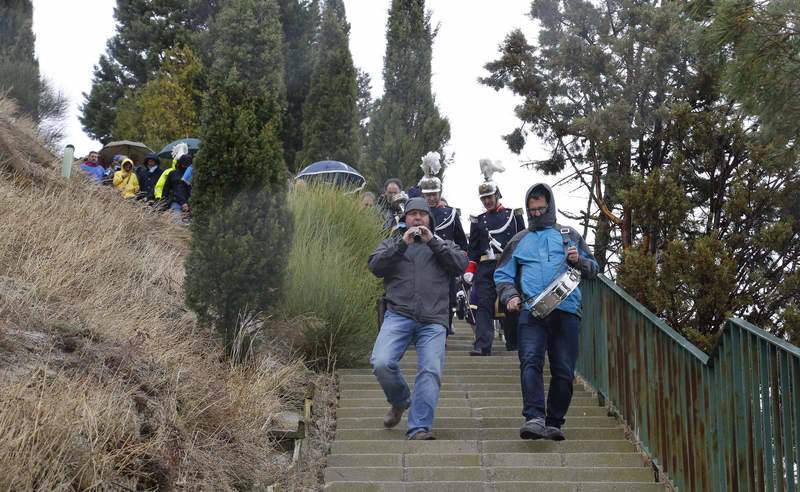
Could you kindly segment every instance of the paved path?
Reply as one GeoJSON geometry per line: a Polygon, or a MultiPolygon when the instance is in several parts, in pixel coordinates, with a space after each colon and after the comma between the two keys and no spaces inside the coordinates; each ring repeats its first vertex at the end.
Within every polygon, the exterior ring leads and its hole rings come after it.
{"type": "MultiPolygon", "coordinates": [[[[592,395],[577,383],[564,431],[567,440],[561,442],[520,440],[519,428],[523,423],[517,354],[498,349],[504,344],[497,339],[492,357],[468,357],[473,333],[466,323],[458,323],[455,336],[448,337],[440,398],[433,429],[436,441],[409,441],[405,440],[406,418],[395,429],[383,429],[382,419],[389,407],[370,369],[339,370],[340,400],[337,412],[337,431],[325,472],[325,490],[354,492],[371,491],[585,491],[665,491],[664,485],[654,483],[653,472],[625,438],[622,430],[592,395]]],[[[401,368],[408,382],[413,385],[416,356],[411,350],[401,362],[401,368]]]]}

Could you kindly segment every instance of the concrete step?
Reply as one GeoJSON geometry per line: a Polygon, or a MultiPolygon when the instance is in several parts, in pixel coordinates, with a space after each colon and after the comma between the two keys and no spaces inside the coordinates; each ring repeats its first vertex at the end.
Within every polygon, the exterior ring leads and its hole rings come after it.
{"type": "MultiPolygon", "coordinates": [[[[395,440],[350,440],[346,441],[333,441],[330,454],[389,454],[394,453],[435,455],[446,454],[463,454],[467,453],[478,454],[478,440],[445,440],[423,441],[395,440]]],[[[486,441],[481,443],[483,453],[610,453],[633,452],[633,444],[626,440],[561,441],[537,440],[520,440],[517,436],[516,440],[504,440],[486,441]]]]}
{"type": "MultiPolygon", "coordinates": [[[[440,391],[440,398],[517,398],[520,402],[522,398],[521,388],[502,391],[471,391],[463,389],[449,389],[440,391]]],[[[339,396],[341,400],[352,398],[384,398],[384,393],[376,383],[375,385],[376,389],[344,389],[339,392],[339,396]]],[[[593,398],[593,393],[582,389],[573,390],[573,398],[593,398]]]]}
{"type": "Polygon", "coordinates": [[[654,482],[652,470],[642,467],[629,468],[623,467],[492,467],[483,468],[471,466],[411,467],[404,469],[400,467],[388,466],[390,467],[327,467],[324,473],[326,482],[343,481],[367,481],[386,482],[397,481],[420,482],[481,482],[485,481],[502,482],[634,482],[650,483],[654,482]]]}
{"type": "MultiPolygon", "coordinates": [[[[503,375],[481,375],[477,374],[469,375],[453,374],[443,373],[441,377],[442,383],[481,383],[520,384],[520,376],[511,374],[503,375]]],[[[346,375],[340,377],[340,384],[356,383],[361,382],[371,382],[377,384],[375,375],[371,374],[363,374],[359,375],[346,375]]],[[[417,374],[401,371],[405,380],[410,383],[415,381],[417,374]]],[[[549,376],[544,381],[549,381],[549,376]]]]}
{"type": "MultiPolygon", "coordinates": [[[[440,391],[464,391],[468,392],[477,391],[496,391],[507,392],[510,394],[520,390],[520,383],[476,383],[444,382],[440,391]]],[[[342,391],[347,391],[374,390],[380,387],[376,381],[370,382],[344,383],[339,386],[342,391]]],[[[573,388],[574,393],[584,391],[584,386],[574,383],[573,388]]],[[[412,390],[414,386],[413,381],[409,382],[409,386],[412,390]]],[[[546,391],[549,387],[546,383],[545,387],[546,391]]]]}
{"type": "Polygon", "coordinates": [[[488,483],[480,482],[383,482],[379,483],[367,481],[348,481],[346,482],[331,482],[325,485],[324,490],[331,492],[484,492],[488,490],[495,490],[501,492],[583,492],[587,491],[600,492],[662,492],[666,489],[663,484],[651,483],[593,482],[569,482],[565,483],[543,482],[495,482],[490,487],[488,483]]]}
{"type": "MultiPolygon", "coordinates": [[[[481,428],[485,429],[498,428],[520,428],[525,420],[522,416],[510,417],[442,417],[437,410],[435,422],[435,428],[439,429],[460,428],[481,428]]],[[[366,418],[362,416],[356,417],[341,417],[337,418],[337,429],[369,429],[382,427],[383,417],[379,416],[366,418]]],[[[573,427],[617,428],[618,424],[612,417],[577,417],[571,416],[564,425],[564,430],[573,427]]],[[[407,420],[404,416],[397,428],[405,428],[407,420]]]]}
{"type": "MultiPolygon", "coordinates": [[[[450,428],[441,426],[435,421],[432,431],[438,440],[461,440],[465,439],[488,440],[510,440],[519,438],[519,426],[508,428],[450,428]]],[[[380,427],[351,429],[343,428],[336,428],[335,440],[401,440],[406,439],[405,432],[407,427],[399,425],[392,429],[386,429],[381,425],[380,427]]],[[[616,428],[597,428],[593,427],[583,428],[571,428],[564,426],[563,432],[567,440],[582,440],[586,441],[624,439],[624,433],[622,429],[616,428]]]]}
{"type": "MultiPolygon", "coordinates": [[[[484,398],[452,398],[440,397],[438,401],[438,407],[459,406],[465,406],[474,408],[493,407],[503,407],[507,406],[517,408],[522,406],[522,397],[484,398]]],[[[370,407],[386,405],[386,398],[382,395],[376,398],[353,398],[341,399],[339,403],[339,408],[358,407],[370,407]]],[[[597,400],[593,397],[573,397],[572,402],[570,406],[593,406],[597,400]]]]}
{"type": "MultiPolygon", "coordinates": [[[[449,364],[445,363],[446,375],[457,375],[461,376],[482,375],[515,375],[519,378],[519,369],[518,364],[512,369],[504,367],[475,367],[471,366],[460,369],[456,371],[449,370],[449,364]]],[[[372,375],[372,370],[369,368],[361,369],[341,369],[337,370],[337,375],[342,379],[347,376],[356,375],[372,375]]],[[[550,376],[549,370],[545,370],[543,374],[550,376]]],[[[415,371],[411,371],[412,375],[415,371]]]]}
{"type": "MultiPolygon", "coordinates": [[[[438,407],[435,412],[436,418],[445,417],[514,417],[522,419],[522,404],[515,407],[494,407],[472,408],[467,406],[449,407],[438,407]]],[[[359,418],[382,417],[388,412],[389,406],[384,400],[379,406],[363,407],[340,407],[337,411],[337,417],[348,418],[359,418]]],[[[577,407],[571,405],[565,417],[568,421],[571,417],[604,417],[608,416],[606,408],[597,406],[577,407]]]]}
{"type": "Polygon", "coordinates": [[[509,453],[492,453],[483,455],[483,466],[480,454],[449,454],[431,455],[414,454],[410,455],[396,454],[338,454],[329,456],[327,462],[329,467],[350,467],[393,466],[418,467],[433,466],[442,467],[446,466],[531,467],[535,466],[542,467],[546,466],[555,467],[567,466],[582,467],[644,467],[643,457],[635,453],[610,453],[527,453],[523,454],[509,453]]]}

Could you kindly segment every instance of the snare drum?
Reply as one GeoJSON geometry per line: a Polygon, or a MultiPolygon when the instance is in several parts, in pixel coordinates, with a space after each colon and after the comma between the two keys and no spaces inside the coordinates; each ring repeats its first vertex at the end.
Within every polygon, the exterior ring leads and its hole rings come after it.
{"type": "Polygon", "coordinates": [[[529,309],[532,315],[538,318],[544,318],[559,306],[578,286],[580,282],[581,275],[579,270],[567,267],[569,268],[552,282],[536,299],[529,303],[529,309]]]}

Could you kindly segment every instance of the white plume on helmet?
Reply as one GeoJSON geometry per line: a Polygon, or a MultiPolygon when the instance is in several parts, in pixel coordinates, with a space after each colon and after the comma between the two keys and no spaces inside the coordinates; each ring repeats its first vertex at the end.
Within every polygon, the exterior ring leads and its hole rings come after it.
{"type": "Polygon", "coordinates": [[[496,172],[504,172],[505,168],[500,161],[493,161],[487,158],[479,159],[480,169],[484,177],[484,182],[479,185],[479,196],[481,197],[490,196],[495,194],[499,194],[499,188],[492,178],[496,172]]]}
{"type": "Polygon", "coordinates": [[[184,141],[174,146],[172,150],[172,156],[174,160],[178,160],[181,156],[189,153],[188,145],[184,141]]]}
{"type": "Polygon", "coordinates": [[[423,193],[430,193],[441,192],[441,180],[436,176],[441,169],[441,157],[439,153],[432,150],[422,157],[422,162],[421,167],[425,176],[419,181],[418,186],[423,193]]]}

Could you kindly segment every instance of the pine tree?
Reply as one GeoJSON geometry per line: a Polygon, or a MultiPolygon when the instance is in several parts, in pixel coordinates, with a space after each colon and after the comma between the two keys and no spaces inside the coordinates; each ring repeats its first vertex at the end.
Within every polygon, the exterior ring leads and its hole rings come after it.
{"type": "Polygon", "coordinates": [[[797,26],[800,19],[800,3],[792,1],[758,2],[728,0],[711,2],[706,0],[691,2],[693,13],[701,20],[710,24],[703,37],[712,48],[732,54],[725,73],[723,90],[739,101],[746,112],[759,118],[763,135],[772,140],[796,146],[800,136],[800,82],[800,31],[797,26]]]}
{"type": "Polygon", "coordinates": [[[34,37],[32,26],[33,8],[30,0],[9,0],[0,5],[0,94],[5,93],[16,102],[18,112],[33,119],[37,124],[37,132],[44,142],[55,148],[64,135],[64,126],[63,122],[68,110],[68,99],[50,81],[40,75],[39,65],[34,52],[34,37]]]}
{"type": "Polygon", "coordinates": [[[95,67],[91,90],[88,94],[84,93],[84,103],[81,107],[80,121],[85,132],[105,144],[112,138],[112,128],[115,122],[118,101],[129,93],[139,90],[157,74],[168,50],[183,46],[190,46],[197,53],[205,53],[203,48],[207,34],[207,23],[218,10],[218,3],[199,0],[118,0],[114,13],[118,32],[108,41],[106,52],[95,67]]]}
{"type": "Polygon", "coordinates": [[[154,149],[159,149],[175,139],[197,136],[199,128],[199,120],[198,109],[202,101],[202,91],[205,82],[203,78],[203,66],[200,60],[188,46],[166,51],[165,59],[157,76],[132,94],[120,100],[113,132],[117,135],[124,135],[127,139],[141,141],[154,149]]]}
{"type": "Polygon", "coordinates": [[[303,143],[302,123],[303,119],[303,105],[308,94],[315,56],[316,38],[320,21],[318,0],[279,0],[284,40],[285,70],[285,79],[287,106],[283,120],[281,140],[284,142],[285,160],[291,172],[299,171],[295,166],[296,154],[302,147],[303,143]]]}
{"type": "Polygon", "coordinates": [[[600,4],[567,2],[563,0],[535,0],[531,14],[540,24],[538,47],[529,44],[519,29],[506,38],[499,59],[486,65],[491,74],[482,81],[498,90],[508,88],[525,99],[516,112],[527,130],[518,129],[505,137],[512,151],[521,151],[529,132],[551,146],[551,157],[533,164],[542,172],[554,174],[566,170],[591,193],[593,204],[582,217],[595,228],[595,256],[630,294],[697,343],[707,349],[726,317],[734,314],[787,338],[800,333],[798,322],[800,226],[795,202],[800,182],[797,154],[788,147],[767,143],[753,119],[739,110],[738,102],[719,90],[729,59],[703,41],[704,24],[690,20],[677,2],[613,0],[600,4]]]}
{"type": "Polygon", "coordinates": [[[38,110],[40,94],[40,80],[39,65],[34,53],[34,36],[32,28],[33,7],[30,0],[9,0],[0,6],[0,92],[9,90],[9,96],[16,101],[19,111],[38,120],[38,110]]]}
{"type": "Polygon", "coordinates": [[[209,76],[210,88],[203,102],[201,134],[202,146],[197,156],[191,201],[193,242],[187,265],[185,288],[188,305],[197,312],[202,320],[212,323],[222,336],[228,353],[235,356],[246,355],[247,337],[242,331],[241,319],[251,319],[271,307],[280,297],[287,261],[285,251],[290,247],[292,223],[286,204],[286,169],[280,140],[281,104],[283,100],[283,60],[281,54],[281,29],[278,19],[278,6],[274,0],[232,0],[223,7],[211,28],[211,35],[214,40],[212,67],[209,76]]]}
{"type": "Polygon", "coordinates": [[[425,12],[424,0],[392,0],[387,26],[387,42],[383,73],[385,91],[381,98],[375,102],[375,110],[368,128],[368,142],[365,159],[361,165],[368,179],[376,187],[390,177],[399,177],[404,183],[415,184],[421,177],[420,158],[429,151],[437,151],[444,155],[443,148],[450,138],[450,128],[448,120],[441,116],[435,104],[431,89],[431,67],[432,45],[435,35],[430,23],[430,15],[425,12]]]}
{"type": "Polygon", "coordinates": [[[298,170],[315,161],[331,159],[357,166],[360,155],[360,131],[358,111],[358,100],[357,73],[353,63],[349,48],[349,25],[346,21],[343,2],[339,0],[328,0],[325,5],[320,35],[319,50],[311,79],[310,88],[303,109],[303,148],[297,155],[295,166],[298,170]]]}

